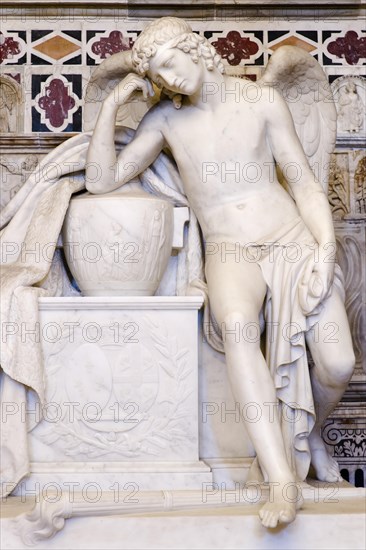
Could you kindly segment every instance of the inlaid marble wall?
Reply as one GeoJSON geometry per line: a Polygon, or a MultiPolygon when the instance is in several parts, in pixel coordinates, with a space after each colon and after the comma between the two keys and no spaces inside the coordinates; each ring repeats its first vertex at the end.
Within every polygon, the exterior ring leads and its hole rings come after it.
{"type": "MultiPolygon", "coordinates": [[[[87,82],[93,67],[112,54],[131,48],[145,23],[141,21],[116,21],[104,18],[96,21],[55,18],[55,20],[13,20],[8,18],[3,22],[0,37],[0,55],[1,73],[9,82],[13,81],[22,89],[22,94],[11,93],[5,85],[1,96],[2,106],[1,131],[19,132],[19,125],[12,114],[17,105],[21,105],[22,132],[79,132],[83,130],[82,114],[87,82]]],[[[365,75],[366,51],[366,32],[361,21],[318,21],[310,20],[270,21],[263,20],[249,21],[191,21],[194,31],[205,36],[217,49],[222,56],[228,72],[245,74],[254,80],[260,76],[271,54],[282,45],[296,45],[306,50],[322,64],[331,82],[343,77],[365,75]]],[[[365,89],[357,85],[356,89],[360,110],[365,111],[365,89]]]]}

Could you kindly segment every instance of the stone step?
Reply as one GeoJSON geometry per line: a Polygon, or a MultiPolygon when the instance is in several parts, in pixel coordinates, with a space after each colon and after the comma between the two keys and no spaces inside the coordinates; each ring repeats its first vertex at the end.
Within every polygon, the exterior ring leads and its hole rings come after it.
{"type": "MultiPolygon", "coordinates": [[[[74,503],[57,501],[51,504],[52,496],[35,506],[34,497],[22,502],[20,497],[10,497],[2,504],[1,533],[1,549],[6,550],[22,550],[32,546],[37,549],[58,550],[68,549],[83,550],[117,549],[130,550],[176,550],[180,549],[205,550],[227,549],[233,550],[252,549],[264,550],[278,548],[285,550],[325,550],[364,549],[366,528],[366,489],[329,486],[325,487],[302,486],[304,504],[293,523],[270,530],[262,527],[257,514],[262,503],[249,504],[249,496],[242,491],[213,492],[204,499],[201,491],[155,491],[139,493],[133,513],[133,503],[113,500],[111,492],[95,503],[82,501],[81,494],[74,495],[74,503]]],[[[264,489],[259,497],[261,502],[269,496],[264,489]]]]}

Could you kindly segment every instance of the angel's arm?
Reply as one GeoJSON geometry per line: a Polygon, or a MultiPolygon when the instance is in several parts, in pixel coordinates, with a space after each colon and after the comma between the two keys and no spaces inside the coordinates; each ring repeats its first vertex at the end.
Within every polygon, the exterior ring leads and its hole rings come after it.
{"type": "Polygon", "coordinates": [[[145,97],[153,91],[146,80],[131,74],[123,80],[117,88],[105,100],[100,111],[88,151],[86,163],[86,187],[89,192],[96,194],[109,192],[128,182],[140,173],[154,161],[165,145],[164,137],[161,131],[162,119],[158,109],[153,109],[146,114],[139,127],[132,141],[125,146],[117,159],[114,140],[116,116],[119,106],[126,102],[134,91],[141,89],[145,97]]]}
{"type": "Polygon", "coordinates": [[[307,288],[307,295],[312,297],[313,301],[308,302],[308,298],[302,301],[302,308],[308,313],[312,310],[331,293],[334,276],[334,266],[336,245],[334,230],[330,208],[327,197],[320,183],[316,178],[309,165],[305,154],[296,133],[290,112],[281,96],[275,94],[274,102],[267,106],[267,130],[268,139],[275,159],[281,169],[292,192],[301,216],[306,225],[319,245],[317,249],[317,258],[314,250],[314,261],[311,272],[307,270],[302,281],[303,285],[307,288]]]}
{"type": "Polygon", "coordinates": [[[329,202],[321,184],[316,178],[312,170],[296,133],[291,114],[285,102],[279,94],[275,92],[271,97],[274,102],[267,104],[267,129],[270,146],[275,159],[282,171],[291,189],[302,218],[320,246],[325,252],[331,242],[332,246],[335,242],[334,229],[329,202]]]}

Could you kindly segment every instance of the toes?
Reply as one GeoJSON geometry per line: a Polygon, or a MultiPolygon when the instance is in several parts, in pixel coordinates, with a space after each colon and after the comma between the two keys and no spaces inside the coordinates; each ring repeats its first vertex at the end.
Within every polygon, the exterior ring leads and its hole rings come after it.
{"type": "Polygon", "coordinates": [[[259,510],[259,516],[264,527],[269,528],[273,528],[277,527],[278,523],[282,523],[286,524],[291,522],[295,520],[296,514],[296,506],[289,506],[284,503],[271,504],[267,503],[259,510]]]}
{"type": "Polygon", "coordinates": [[[273,512],[265,511],[264,516],[263,514],[262,524],[267,528],[273,528],[277,526],[278,520],[278,514],[273,512]]]}
{"type": "Polygon", "coordinates": [[[330,469],[334,474],[338,476],[340,475],[340,472],[339,467],[337,462],[336,464],[335,460],[331,465],[330,469]]]}
{"type": "Polygon", "coordinates": [[[278,522],[278,515],[276,514],[272,514],[270,518],[268,527],[271,528],[275,528],[277,526],[278,522]]]}
{"type": "Polygon", "coordinates": [[[322,477],[321,481],[324,481],[328,483],[333,483],[342,481],[342,478],[338,472],[332,471],[334,472],[329,471],[322,477]]]}
{"type": "Polygon", "coordinates": [[[280,513],[279,521],[283,523],[289,523],[293,521],[295,517],[295,514],[290,510],[285,510],[280,513]]]}

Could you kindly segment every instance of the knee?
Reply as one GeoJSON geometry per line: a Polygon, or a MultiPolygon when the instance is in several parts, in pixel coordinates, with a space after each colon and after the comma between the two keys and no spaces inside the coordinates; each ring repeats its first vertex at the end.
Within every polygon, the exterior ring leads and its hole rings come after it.
{"type": "Polygon", "coordinates": [[[350,380],[354,370],[355,364],[355,356],[353,350],[348,351],[350,352],[345,353],[341,353],[337,355],[328,357],[325,371],[326,369],[325,375],[326,381],[330,386],[334,386],[341,387],[347,385],[350,380]]]}
{"type": "Polygon", "coordinates": [[[347,384],[350,380],[354,371],[356,361],[354,352],[351,349],[348,354],[346,354],[337,361],[335,365],[336,373],[336,380],[341,384],[347,384]]]}
{"type": "Polygon", "coordinates": [[[251,345],[255,344],[259,345],[261,331],[258,316],[257,314],[248,309],[246,312],[238,311],[232,311],[227,313],[224,317],[221,327],[222,336],[224,343],[240,343],[246,345],[251,345]]]}

